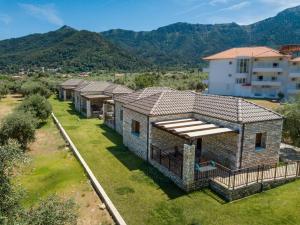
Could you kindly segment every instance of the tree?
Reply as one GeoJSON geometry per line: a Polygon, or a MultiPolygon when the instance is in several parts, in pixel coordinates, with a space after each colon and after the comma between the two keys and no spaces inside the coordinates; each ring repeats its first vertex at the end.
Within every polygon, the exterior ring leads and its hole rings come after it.
{"type": "Polygon", "coordinates": [[[21,209],[19,202],[21,195],[16,189],[12,186],[11,181],[13,167],[19,162],[25,158],[19,145],[16,141],[9,140],[7,144],[2,146],[0,144],[0,204],[0,224],[6,223],[8,224],[12,224],[12,222],[15,222],[21,209]]]}
{"type": "Polygon", "coordinates": [[[45,85],[40,82],[34,81],[26,81],[21,87],[21,92],[24,96],[35,95],[33,94],[38,94],[47,98],[50,97],[51,93],[51,92],[45,85]]]}
{"type": "Polygon", "coordinates": [[[14,112],[5,118],[2,123],[0,129],[0,144],[4,144],[8,143],[9,139],[16,139],[23,149],[26,149],[28,144],[29,143],[35,140],[35,130],[37,122],[33,117],[31,114],[22,112],[14,112]]]}
{"type": "Polygon", "coordinates": [[[134,78],[136,88],[140,89],[153,86],[158,85],[160,79],[160,75],[158,74],[142,74],[137,76],[136,75],[135,80],[134,78]]]}
{"type": "Polygon", "coordinates": [[[293,102],[285,104],[283,107],[279,108],[279,113],[280,113],[285,117],[283,127],[283,137],[286,141],[290,141],[295,145],[300,147],[300,95],[298,95],[293,102]]]}
{"type": "Polygon", "coordinates": [[[63,201],[63,200],[56,196],[51,196],[45,200],[43,200],[37,208],[32,208],[27,214],[25,218],[25,224],[32,225],[45,225],[43,224],[52,225],[63,225],[76,224],[78,215],[77,212],[77,208],[75,202],[72,200],[63,201]]]}
{"type": "Polygon", "coordinates": [[[4,83],[0,83],[0,101],[1,99],[1,98],[6,97],[4,96],[8,94],[8,88],[7,87],[4,83]]]}
{"type": "Polygon", "coordinates": [[[48,100],[44,97],[39,95],[31,95],[22,102],[17,109],[17,111],[21,111],[32,114],[35,118],[41,122],[43,122],[47,120],[50,115],[52,111],[52,109],[51,105],[48,100]]]}

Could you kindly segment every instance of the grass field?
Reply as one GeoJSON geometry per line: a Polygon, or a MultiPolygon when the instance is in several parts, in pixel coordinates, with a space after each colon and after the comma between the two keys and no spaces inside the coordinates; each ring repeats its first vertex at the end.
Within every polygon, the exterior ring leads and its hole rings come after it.
{"type": "MultiPolygon", "coordinates": [[[[64,141],[60,135],[51,118],[50,118],[46,124],[36,132],[36,141],[30,145],[28,154],[30,162],[23,165],[19,170],[15,182],[20,185],[24,189],[26,193],[22,203],[27,207],[34,205],[41,199],[53,194],[57,194],[65,198],[74,198],[75,202],[79,205],[79,224],[86,225],[98,225],[102,222],[104,224],[111,224],[112,221],[107,211],[98,209],[101,202],[89,183],[87,178],[82,168],[79,163],[66,146],[64,141]]],[[[13,110],[20,100],[19,96],[10,96],[0,101],[0,118],[6,115],[13,110]]]]}
{"type": "Polygon", "coordinates": [[[181,191],[166,178],[164,177],[153,168],[130,152],[122,145],[122,137],[112,130],[103,125],[101,121],[97,119],[86,119],[82,118],[75,113],[71,107],[70,103],[65,102],[61,102],[55,99],[51,99],[54,112],[106,191],[122,215],[129,225],[142,225],[147,224],[158,225],[185,224],[190,225],[194,224],[209,225],[265,225],[300,224],[300,181],[294,182],[266,192],[238,201],[231,203],[224,202],[214,194],[207,189],[186,194],[181,191]]]}

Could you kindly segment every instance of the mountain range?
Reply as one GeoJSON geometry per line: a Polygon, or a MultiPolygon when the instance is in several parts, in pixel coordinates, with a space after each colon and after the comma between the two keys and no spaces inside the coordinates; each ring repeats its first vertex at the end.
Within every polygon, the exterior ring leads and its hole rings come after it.
{"type": "Polygon", "coordinates": [[[83,30],[79,31],[69,27],[65,26],[57,30],[43,34],[34,34],[23,37],[0,41],[0,70],[5,71],[15,71],[21,68],[40,67],[55,68],[59,67],[65,70],[70,70],[87,71],[99,69],[121,70],[128,71],[161,67],[166,68],[198,67],[203,65],[202,57],[233,47],[252,46],[259,46],[263,45],[276,48],[285,44],[295,44],[300,43],[300,6],[288,9],[279,13],[275,16],[250,25],[239,25],[235,23],[209,25],[199,24],[177,23],[162,27],[156,30],[137,32],[118,29],[97,33],[83,30]]]}

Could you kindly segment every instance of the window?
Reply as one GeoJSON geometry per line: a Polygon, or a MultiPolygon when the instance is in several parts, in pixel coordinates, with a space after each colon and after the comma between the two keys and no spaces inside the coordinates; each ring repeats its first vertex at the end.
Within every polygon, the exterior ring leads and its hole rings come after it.
{"type": "Polygon", "coordinates": [[[265,144],[266,140],[266,133],[258,133],[256,134],[255,147],[257,149],[266,148],[266,142],[265,144]]]}
{"type": "Polygon", "coordinates": [[[297,83],[296,85],[296,89],[300,89],[300,83],[297,83]]]}
{"type": "Polygon", "coordinates": [[[256,78],[260,81],[263,81],[263,76],[259,76],[256,78]]]}
{"type": "Polygon", "coordinates": [[[237,73],[248,73],[249,71],[249,59],[238,59],[237,68],[237,73]]]}
{"type": "Polygon", "coordinates": [[[279,64],[277,63],[273,63],[273,68],[275,68],[279,67],[279,64]]]}
{"type": "Polygon", "coordinates": [[[245,84],[246,82],[246,78],[237,78],[236,80],[236,84],[245,84]]]}
{"type": "Polygon", "coordinates": [[[123,110],[120,110],[120,121],[123,121],[123,110]]]}
{"type": "Polygon", "coordinates": [[[132,133],[139,136],[140,132],[140,123],[138,121],[132,120],[132,133]]]}
{"type": "Polygon", "coordinates": [[[229,64],[232,65],[232,61],[230,61],[229,64]]]}
{"type": "Polygon", "coordinates": [[[272,77],[271,79],[272,81],[276,81],[277,79],[277,77],[272,77]]]}

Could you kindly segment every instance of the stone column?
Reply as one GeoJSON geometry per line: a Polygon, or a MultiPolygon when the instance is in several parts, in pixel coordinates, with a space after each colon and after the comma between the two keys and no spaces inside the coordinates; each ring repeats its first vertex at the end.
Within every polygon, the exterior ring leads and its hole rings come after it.
{"type": "Polygon", "coordinates": [[[87,100],[86,103],[86,117],[89,118],[91,117],[91,104],[90,100],[87,100]]]}
{"type": "Polygon", "coordinates": [[[108,104],[104,102],[103,105],[103,115],[102,116],[105,123],[105,117],[107,116],[105,116],[108,110],[107,111],[108,107],[108,104]]]}
{"type": "Polygon", "coordinates": [[[194,175],[195,157],[195,145],[190,145],[184,144],[183,155],[183,159],[182,176],[183,184],[186,189],[186,191],[188,191],[190,190],[192,185],[194,182],[194,175]]]}
{"type": "Polygon", "coordinates": [[[63,90],[63,100],[66,101],[68,99],[66,98],[67,96],[66,90],[63,90]]]}

